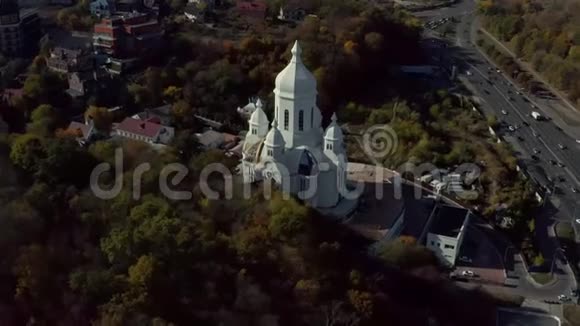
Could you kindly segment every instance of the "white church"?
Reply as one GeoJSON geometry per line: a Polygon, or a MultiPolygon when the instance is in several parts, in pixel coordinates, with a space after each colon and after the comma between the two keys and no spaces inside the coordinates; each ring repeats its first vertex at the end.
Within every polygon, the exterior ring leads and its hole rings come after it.
{"type": "Polygon", "coordinates": [[[322,116],[317,105],[317,84],[314,76],[305,66],[301,59],[301,49],[297,41],[292,48],[292,60],[278,75],[275,82],[275,111],[273,121],[269,121],[259,100],[249,120],[249,129],[243,145],[241,168],[245,182],[254,182],[271,179],[277,183],[282,190],[296,195],[312,207],[319,208],[331,208],[338,205],[346,188],[346,178],[347,160],[342,132],[334,114],[330,124],[324,131],[321,125],[322,116]]]}

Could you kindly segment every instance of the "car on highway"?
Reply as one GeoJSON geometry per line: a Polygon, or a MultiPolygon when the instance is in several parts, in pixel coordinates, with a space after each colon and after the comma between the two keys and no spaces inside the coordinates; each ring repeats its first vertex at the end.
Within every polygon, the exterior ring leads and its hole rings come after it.
{"type": "Polygon", "coordinates": [[[532,133],[534,137],[538,137],[539,135],[536,131],[532,131],[532,133]]]}
{"type": "Polygon", "coordinates": [[[566,166],[561,162],[558,162],[557,165],[562,168],[566,166]]]}
{"type": "Polygon", "coordinates": [[[501,110],[501,112],[503,115],[507,115],[508,114],[506,110],[501,110]]]}
{"type": "Polygon", "coordinates": [[[563,150],[567,148],[566,146],[560,143],[559,142],[558,147],[562,150],[563,150]]]}

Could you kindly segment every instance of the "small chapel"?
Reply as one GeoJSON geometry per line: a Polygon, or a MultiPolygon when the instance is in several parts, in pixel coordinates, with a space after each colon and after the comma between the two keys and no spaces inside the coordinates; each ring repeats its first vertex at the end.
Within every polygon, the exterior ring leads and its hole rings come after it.
{"type": "Polygon", "coordinates": [[[347,160],[342,130],[337,123],[336,114],[332,116],[331,122],[325,130],[321,126],[322,116],[317,105],[317,85],[315,77],[302,62],[300,44],[296,41],[291,51],[292,57],[289,63],[276,77],[274,94],[275,98],[273,118],[270,122],[259,99],[248,121],[249,127],[242,150],[241,169],[245,183],[272,180],[283,190],[296,195],[314,208],[329,208],[337,206],[346,190],[346,178],[347,160]]]}

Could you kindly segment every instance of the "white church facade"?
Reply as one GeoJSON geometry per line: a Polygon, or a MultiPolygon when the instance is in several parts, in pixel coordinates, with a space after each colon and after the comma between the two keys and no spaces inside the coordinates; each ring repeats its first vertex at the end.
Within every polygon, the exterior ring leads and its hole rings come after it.
{"type": "Polygon", "coordinates": [[[321,125],[322,118],[317,102],[317,84],[315,78],[302,62],[300,45],[296,42],[292,49],[292,60],[278,75],[275,82],[274,118],[270,123],[259,100],[256,104],[256,108],[249,118],[249,129],[243,145],[241,168],[245,182],[254,182],[271,179],[277,183],[282,190],[296,195],[312,207],[319,208],[329,208],[337,206],[346,190],[347,160],[342,132],[334,114],[330,124],[324,131],[321,125]]]}

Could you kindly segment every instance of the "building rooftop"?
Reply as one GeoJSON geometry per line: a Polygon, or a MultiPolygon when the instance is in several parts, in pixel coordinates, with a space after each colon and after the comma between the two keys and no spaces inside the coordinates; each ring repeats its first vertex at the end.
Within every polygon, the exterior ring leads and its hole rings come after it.
{"type": "Polygon", "coordinates": [[[462,226],[469,213],[469,211],[463,208],[459,208],[445,205],[442,205],[436,208],[438,210],[435,214],[429,231],[431,233],[456,238],[459,234],[462,226]]]}
{"type": "Polygon", "coordinates": [[[116,129],[122,131],[151,138],[156,136],[159,132],[165,126],[149,121],[145,121],[132,118],[126,118],[120,123],[119,123],[116,129]]]}
{"type": "Polygon", "coordinates": [[[89,125],[82,123],[74,121],[72,121],[69,125],[67,129],[67,130],[72,131],[77,133],[79,137],[81,137],[85,139],[88,138],[90,131],[91,127],[89,125]]]}

